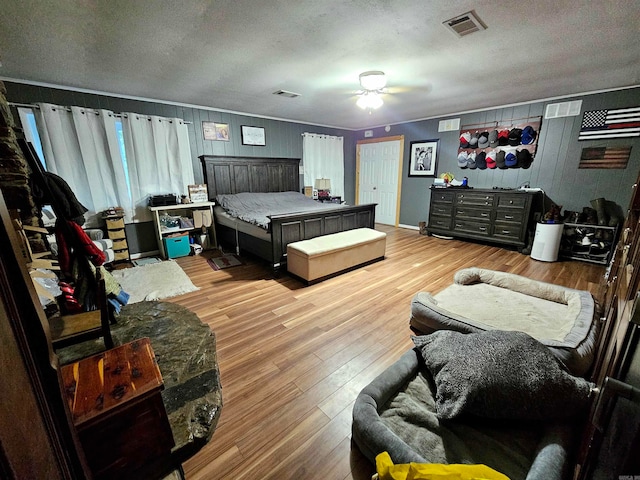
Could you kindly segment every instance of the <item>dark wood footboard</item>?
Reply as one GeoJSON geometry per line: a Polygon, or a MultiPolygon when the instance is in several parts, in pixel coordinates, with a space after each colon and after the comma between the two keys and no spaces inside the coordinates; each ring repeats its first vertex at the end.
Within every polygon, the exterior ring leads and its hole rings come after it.
{"type": "Polygon", "coordinates": [[[338,208],[313,212],[271,216],[270,231],[271,229],[272,265],[274,269],[281,268],[286,262],[287,245],[293,242],[358,228],[374,228],[375,220],[375,203],[353,206],[343,206],[338,208]]]}
{"type": "MultiPolygon", "coordinates": [[[[353,206],[342,206],[316,212],[275,215],[270,217],[271,242],[216,224],[219,239],[228,245],[253,254],[269,262],[276,271],[286,263],[287,244],[297,241],[357,228],[374,228],[375,220],[375,203],[353,206]]],[[[299,159],[283,158],[237,157],[201,155],[204,181],[207,185],[209,199],[214,202],[218,194],[234,194],[242,192],[274,192],[291,191],[300,192],[299,159]]]]}

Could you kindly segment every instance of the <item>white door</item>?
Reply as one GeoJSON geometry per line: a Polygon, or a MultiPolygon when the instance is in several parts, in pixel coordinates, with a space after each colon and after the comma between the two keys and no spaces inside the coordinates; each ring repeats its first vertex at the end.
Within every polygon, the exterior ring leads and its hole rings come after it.
{"type": "Polygon", "coordinates": [[[359,187],[358,204],[377,203],[376,210],[376,223],[392,225],[397,225],[398,220],[397,215],[399,196],[399,170],[402,157],[401,148],[402,144],[401,140],[393,140],[371,143],[357,144],[359,159],[359,187]]]}

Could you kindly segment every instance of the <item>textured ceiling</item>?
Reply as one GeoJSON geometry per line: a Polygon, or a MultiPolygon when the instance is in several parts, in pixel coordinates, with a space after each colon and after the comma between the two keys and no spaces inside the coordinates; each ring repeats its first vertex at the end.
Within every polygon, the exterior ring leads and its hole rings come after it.
{"type": "Polygon", "coordinates": [[[0,77],[208,107],[274,118],[354,129],[413,120],[490,107],[640,84],[640,8],[637,0],[609,0],[602,2],[554,0],[527,2],[444,0],[301,0],[293,1],[227,0],[141,1],[125,0],[0,0],[0,77]],[[355,106],[359,72],[382,69],[388,76],[389,93],[384,96],[385,106],[370,114],[355,106]],[[460,39],[444,27],[441,22],[473,9],[489,28],[460,39]],[[271,94],[280,88],[302,94],[297,99],[284,98],[271,94]]]}

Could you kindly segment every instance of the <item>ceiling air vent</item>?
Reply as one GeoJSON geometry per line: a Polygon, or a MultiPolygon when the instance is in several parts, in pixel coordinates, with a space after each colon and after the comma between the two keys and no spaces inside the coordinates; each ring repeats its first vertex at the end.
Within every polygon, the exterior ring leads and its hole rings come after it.
{"type": "Polygon", "coordinates": [[[442,23],[457,36],[462,37],[478,31],[485,30],[487,27],[476,15],[473,11],[471,11],[453,18],[442,23]]]}
{"type": "Polygon", "coordinates": [[[295,98],[301,96],[301,94],[289,91],[283,90],[278,90],[272,93],[276,95],[289,98],[295,98]]]}

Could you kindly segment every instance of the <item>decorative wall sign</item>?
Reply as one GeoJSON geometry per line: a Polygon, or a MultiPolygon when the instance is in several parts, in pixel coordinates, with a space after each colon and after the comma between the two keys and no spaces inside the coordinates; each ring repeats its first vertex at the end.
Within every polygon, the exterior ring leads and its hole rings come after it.
{"type": "Polygon", "coordinates": [[[194,185],[188,185],[188,189],[189,197],[192,203],[208,202],[208,193],[206,184],[196,184],[194,185]]]}
{"type": "Polygon", "coordinates": [[[245,126],[241,126],[242,140],[242,144],[245,145],[266,146],[265,129],[261,127],[245,126]]]}
{"type": "Polygon", "coordinates": [[[611,147],[589,148],[583,148],[578,169],[625,169],[630,158],[631,146],[625,147],[611,147]]]}
{"type": "Polygon", "coordinates": [[[221,141],[229,141],[230,138],[229,133],[229,125],[225,123],[207,122],[203,121],[202,124],[203,132],[203,136],[205,140],[221,141]]]}
{"type": "Polygon", "coordinates": [[[590,140],[616,138],[636,137],[640,136],[640,107],[634,107],[630,108],[587,111],[583,113],[583,119],[578,140],[590,140]]]}
{"type": "Polygon", "coordinates": [[[437,157],[437,150],[439,139],[416,141],[410,143],[409,176],[435,176],[437,157]]]}

